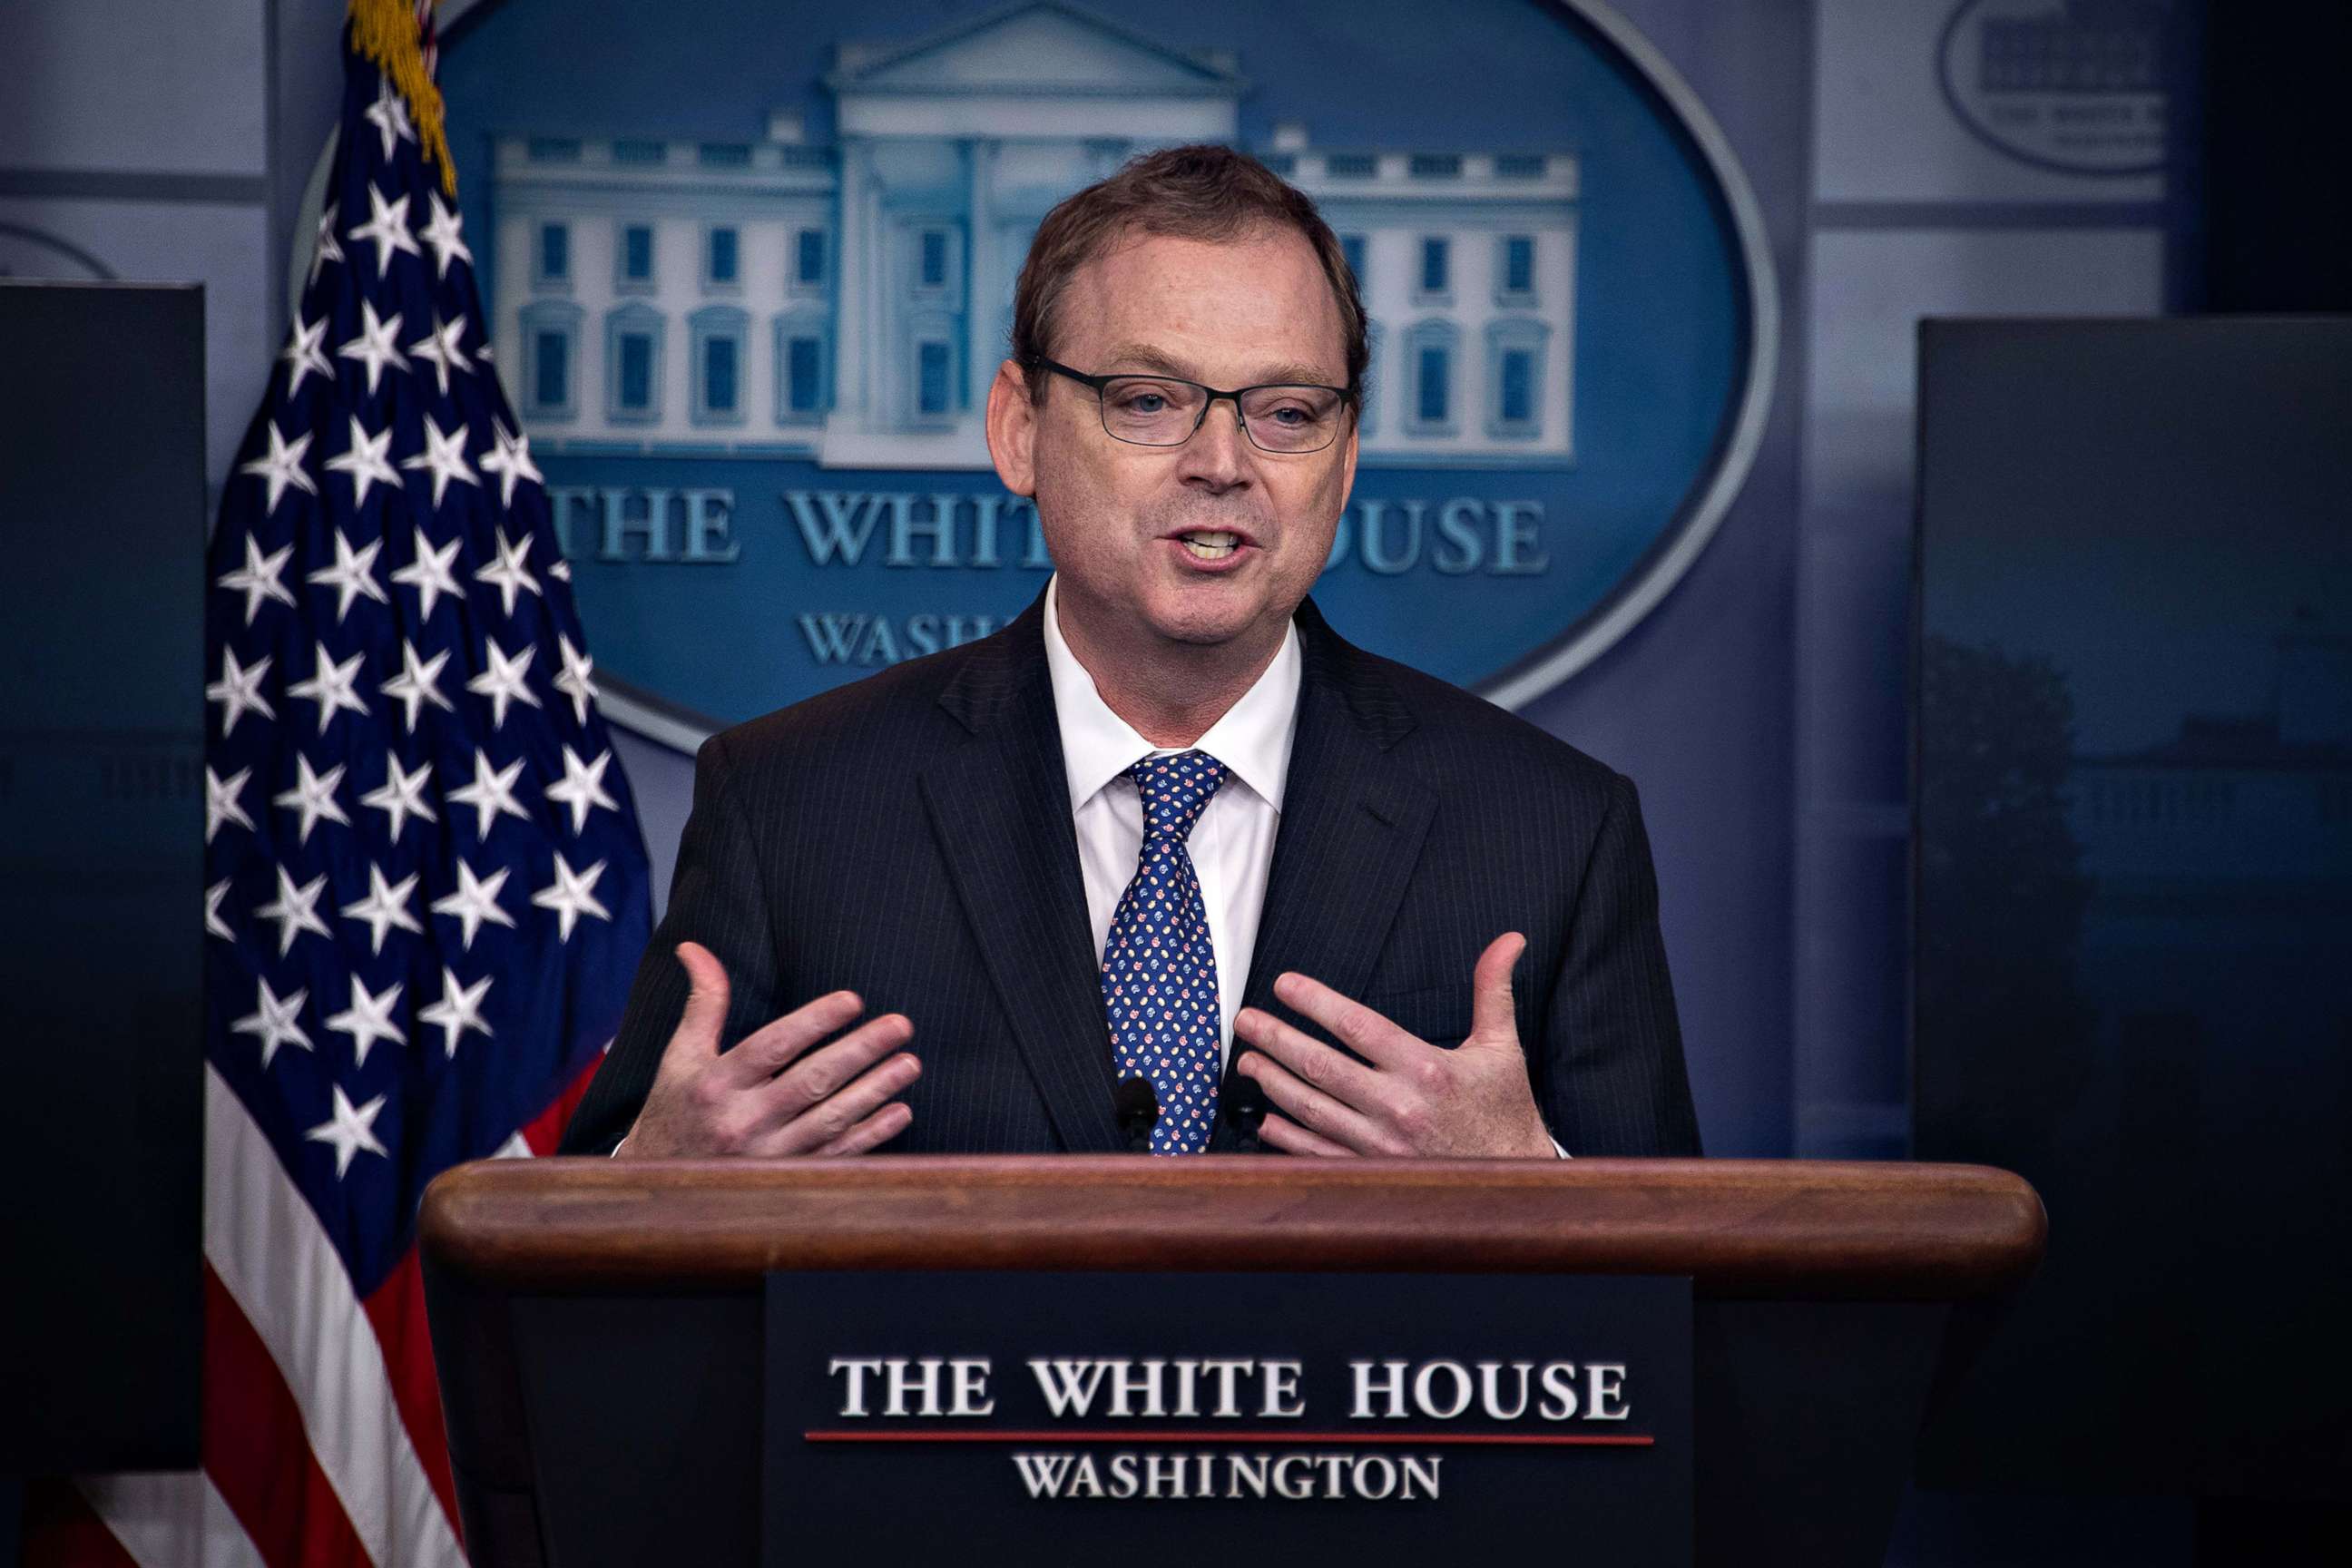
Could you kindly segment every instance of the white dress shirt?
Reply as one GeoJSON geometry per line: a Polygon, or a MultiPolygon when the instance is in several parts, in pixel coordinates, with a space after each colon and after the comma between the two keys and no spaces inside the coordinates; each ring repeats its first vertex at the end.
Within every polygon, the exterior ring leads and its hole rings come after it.
{"type": "Polygon", "coordinates": [[[1200,884],[1216,963],[1221,1019],[1221,1059],[1230,1061],[1234,1022],[1240,1007],[1260,922],[1296,726],[1303,658],[1295,624],[1271,663],[1249,689],[1191,747],[1155,747],[1109,708],[1060,633],[1055,583],[1046,589],[1045,641],[1095,952],[1099,964],[1119,899],[1136,874],[1144,837],[1140,794],[1125,771],[1145,757],[1198,749],[1223,763],[1228,776],[1197,819],[1186,843],[1200,884]]]}

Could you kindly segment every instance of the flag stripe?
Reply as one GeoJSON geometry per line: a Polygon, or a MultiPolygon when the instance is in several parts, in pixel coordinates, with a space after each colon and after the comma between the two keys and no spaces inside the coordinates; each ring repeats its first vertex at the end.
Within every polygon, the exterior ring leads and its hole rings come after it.
{"type": "Polygon", "coordinates": [[[366,1568],[370,1555],[310,1445],[299,1404],[269,1352],[217,1275],[208,1268],[205,1276],[205,1375],[208,1392],[203,1414],[203,1448],[208,1475],[268,1568],[366,1568]]]}
{"type": "Polygon", "coordinates": [[[604,1058],[601,1053],[589,1061],[554,1100],[523,1129],[521,1134],[531,1153],[543,1157],[552,1154],[560,1142],[564,1128],[585,1093],[589,1085],[604,1058]]]}
{"type": "Polygon", "coordinates": [[[458,1513],[423,1293],[418,1253],[413,1246],[387,1279],[364,1302],[364,1310],[374,1330],[388,1371],[392,1394],[433,1491],[453,1531],[458,1528],[458,1513]]]}
{"type": "Polygon", "coordinates": [[[149,1568],[267,1568],[267,1564],[209,1478],[194,1471],[83,1477],[77,1483],[88,1506],[103,1523],[113,1552],[93,1545],[67,1556],[47,1559],[27,1554],[29,1564],[67,1563],[92,1568],[115,1568],[125,1563],[149,1568]]]}
{"type": "MultiPolygon", "coordinates": [[[[329,1238],[246,1108],[216,1070],[208,1068],[206,1255],[283,1373],[316,1444],[316,1461],[332,1483],[370,1559],[378,1563],[463,1563],[448,1514],[429,1483],[394,1397],[382,1348],[329,1238]]],[[[220,1396],[220,1384],[208,1379],[207,1402],[220,1396]]]]}
{"type": "MultiPolygon", "coordinates": [[[[165,1561],[194,1562],[194,1553],[182,1550],[170,1558],[134,1555],[117,1536],[91,1497],[61,1480],[36,1478],[26,1483],[20,1559],[26,1568],[142,1568],[165,1561]]],[[[176,1527],[178,1517],[159,1506],[147,1510],[147,1523],[160,1527],[167,1518],[176,1527]]],[[[195,1475],[184,1472],[158,1477],[125,1478],[140,1481],[197,1482],[195,1475]]],[[[166,1551],[179,1543],[175,1538],[164,1542],[166,1551]]],[[[158,1528],[152,1533],[168,1533],[158,1528]]]]}

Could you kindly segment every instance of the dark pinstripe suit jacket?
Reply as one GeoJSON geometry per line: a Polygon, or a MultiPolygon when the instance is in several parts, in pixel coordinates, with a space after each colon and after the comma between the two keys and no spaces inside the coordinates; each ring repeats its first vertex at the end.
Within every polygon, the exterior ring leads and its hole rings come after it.
{"type": "MultiPolygon", "coordinates": [[[[640,966],[621,1032],[565,1134],[566,1152],[609,1152],[633,1121],[682,1009],[687,984],[671,950],[691,938],[719,955],[732,981],[727,1042],[830,989],[855,989],[873,1010],[907,1014],[925,1072],[907,1097],[914,1121],[890,1148],[919,1152],[1112,1151],[1124,1146],[1112,1108],[1113,1072],[1043,641],[1041,600],[998,635],[896,668],[718,735],[702,747],[668,910],[640,966]]],[[[1272,999],[1272,980],[1288,969],[1320,979],[1433,1043],[1455,1044],[1469,1032],[1473,963],[1493,936],[1517,929],[1530,941],[1514,980],[1519,1026],[1536,1092],[1553,1133],[1572,1154],[1696,1154],[1698,1141],[1657,918],[1654,871],[1633,784],[1621,775],[1486,701],[1344,642],[1308,602],[1297,613],[1304,657],[1296,738],[1246,1002],[1303,1024],[1272,999]]]]}

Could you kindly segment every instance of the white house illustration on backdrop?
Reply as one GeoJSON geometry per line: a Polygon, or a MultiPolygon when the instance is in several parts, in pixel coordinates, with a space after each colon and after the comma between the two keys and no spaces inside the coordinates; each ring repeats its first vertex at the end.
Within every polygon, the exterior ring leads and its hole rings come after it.
{"type": "MultiPolygon", "coordinates": [[[[836,468],[985,468],[981,410],[1009,335],[1013,284],[1037,224],[1055,203],[1145,149],[1200,141],[1236,142],[1239,101],[1250,88],[1231,55],[1179,53],[1078,7],[1051,2],[1016,5],[913,43],[882,49],[843,42],[824,82],[835,100],[836,144],[811,144],[797,114],[778,110],[756,143],[507,136],[495,145],[496,338],[534,441],[554,452],[790,457],[836,468]]],[[[1562,465],[1571,458],[1579,164],[1564,152],[1317,148],[1302,125],[1283,123],[1257,154],[1315,199],[1346,246],[1374,326],[1363,460],[1412,467],[1562,465]]]]}

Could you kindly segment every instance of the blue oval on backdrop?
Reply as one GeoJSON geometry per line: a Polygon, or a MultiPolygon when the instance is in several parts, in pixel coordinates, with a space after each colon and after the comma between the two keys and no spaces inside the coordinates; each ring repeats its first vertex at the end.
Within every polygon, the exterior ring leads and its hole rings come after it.
{"type": "Polygon", "coordinates": [[[499,364],[547,479],[614,716],[677,742],[1003,625],[1039,593],[1049,569],[1028,503],[1005,494],[988,468],[979,417],[1008,331],[1012,284],[1036,223],[1054,203],[1149,145],[1223,140],[1255,153],[1315,197],[1357,263],[1375,334],[1360,468],[1317,601],[1345,636],[1510,704],[1526,700],[1589,662],[1663,595],[1704,543],[1745,471],[1768,398],[1775,305],[1759,229],[1741,179],[1705,115],[1638,37],[1603,8],[1470,3],[1434,15],[1407,0],[1280,11],[1224,0],[1178,6],[1042,4],[927,7],[920,25],[846,4],[710,3],[682,15],[617,0],[446,6],[441,79],[499,364]]]}

